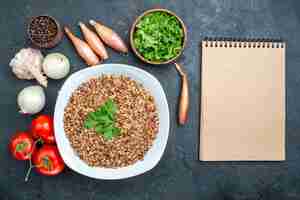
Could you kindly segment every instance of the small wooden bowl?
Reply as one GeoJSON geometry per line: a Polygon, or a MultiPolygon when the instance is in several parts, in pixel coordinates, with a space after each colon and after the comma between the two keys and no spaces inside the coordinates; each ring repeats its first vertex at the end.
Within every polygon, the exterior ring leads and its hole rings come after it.
{"type": "Polygon", "coordinates": [[[59,23],[54,17],[47,15],[40,15],[31,18],[28,24],[27,31],[28,36],[33,45],[40,48],[52,48],[58,44],[62,39],[63,37],[63,33],[61,27],[59,23]],[[32,34],[31,30],[33,27],[32,28],[32,23],[37,20],[39,20],[39,18],[48,18],[48,20],[53,22],[55,25],[56,33],[52,40],[45,42],[41,43],[35,40],[32,34]]]}
{"type": "Polygon", "coordinates": [[[136,56],[144,62],[150,64],[156,65],[167,64],[176,60],[182,53],[185,47],[187,38],[187,31],[186,27],[184,23],[176,14],[169,10],[161,8],[154,8],[156,9],[151,9],[146,11],[139,16],[134,22],[131,28],[130,33],[130,44],[133,51],[136,56]],[[134,44],[133,37],[136,27],[137,23],[141,20],[141,18],[153,12],[165,12],[173,16],[175,16],[180,23],[184,33],[184,35],[182,47],[179,53],[173,58],[166,61],[160,62],[154,61],[150,61],[146,59],[139,53],[134,44]]]}

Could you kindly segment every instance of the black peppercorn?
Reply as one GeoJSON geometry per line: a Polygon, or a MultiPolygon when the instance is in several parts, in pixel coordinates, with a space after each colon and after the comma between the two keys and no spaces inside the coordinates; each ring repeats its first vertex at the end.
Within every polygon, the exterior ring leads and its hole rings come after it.
{"type": "Polygon", "coordinates": [[[32,18],[28,26],[28,35],[33,44],[38,47],[43,48],[51,48],[58,44],[62,38],[63,34],[59,24],[53,17],[45,15],[41,16],[37,16],[32,18]]]}

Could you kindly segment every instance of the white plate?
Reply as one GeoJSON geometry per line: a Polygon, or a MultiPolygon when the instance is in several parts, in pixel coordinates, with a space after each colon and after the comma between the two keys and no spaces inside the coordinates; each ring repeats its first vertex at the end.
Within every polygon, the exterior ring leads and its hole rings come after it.
{"type": "Polygon", "coordinates": [[[122,64],[104,64],[86,68],[73,74],[67,79],[59,92],[55,106],[54,121],[55,135],[59,151],[66,165],[75,171],[86,176],[98,179],[122,179],[138,175],[150,170],[158,163],[162,156],[167,143],[169,132],[169,109],[165,94],[162,87],[157,79],[153,76],[145,71],[138,68],[122,64]],[[64,131],[63,119],[64,115],[64,109],[68,103],[70,97],[73,91],[82,83],[87,81],[91,78],[100,76],[103,74],[124,75],[142,84],[154,97],[156,106],[157,106],[159,117],[159,130],[156,138],[154,141],[153,145],[145,155],[144,160],[136,162],[135,164],[125,167],[113,169],[111,168],[91,167],[79,158],[71,146],[67,137],[64,131]]]}

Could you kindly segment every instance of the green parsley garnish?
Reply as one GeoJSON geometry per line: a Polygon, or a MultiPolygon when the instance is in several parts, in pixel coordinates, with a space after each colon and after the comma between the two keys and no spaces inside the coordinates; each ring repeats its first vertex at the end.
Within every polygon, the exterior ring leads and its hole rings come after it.
{"type": "Polygon", "coordinates": [[[150,61],[154,61],[161,62],[169,60],[177,56],[183,47],[184,33],[181,25],[177,18],[165,12],[158,11],[146,15],[138,22],[136,26],[136,30],[133,36],[134,44],[139,53],[146,59],[150,61]]]}
{"type": "Polygon", "coordinates": [[[115,126],[115,115],[117,111],[117,106],[113,101],[112,99],[109,99],[95,111],[88,114],[86,119],[84,123],[84,127],[88,129],[94,128],[97,133],[103,135],[105,139],[110,140],[114,137],[119,135],[120,133],[120,129],[115,126]]]}

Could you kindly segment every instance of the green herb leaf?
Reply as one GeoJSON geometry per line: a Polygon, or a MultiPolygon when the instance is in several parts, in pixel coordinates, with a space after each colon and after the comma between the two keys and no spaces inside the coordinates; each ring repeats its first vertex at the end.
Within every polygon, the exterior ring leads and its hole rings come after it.
{"type": "Polygon", "coordinates": [[[145,16],[140,20],[136,26],[136,30],[134,33],[134,44],[137,49],[142,56],[146,59],[152,61],[156,61],[160,62],[168,60],[178,55],[183,46],[184,34],[183,29],[180,23],[176,17],[164,12],[157,11],[149,14],[145,16]]]}
{"type": "Polygon", "coordinates": [[[116,114],[117,109],[116,104],[111,100],[113,99],[109,99],[106,103],[106,110],[109,112],[114,114],[115,112],[116,114]]]}
{"type": "Polygon", "coordinates": [[[120,133],[120,129],[115,126],[115,113],[116,115],[118,109],[117,106],[112,99],[108,99],[107,101],[94,112],[90,112],[87,116],[87,117],[84,123],[84,127],[88,129],[94,128],[95,130],[98,134],[102,134],[105,139],[110,140],[114,137],[119,135],[120,133]]]}
{"type": "Polygon", "coordinates": [[[97,121],[91,120],[93,119],[88,118],[85,122],[84,124],[85,128],[90,129],[96,126],[97,125],[97,121]]]}
{"type": "Polygon", "coordinates": [[[115,127],[111,127],[113,128],[107,129],[108,130],[104,133],[104,137],[109,140],[116,136],[118,136],[120,133],[120,129],[115,127]]]}

